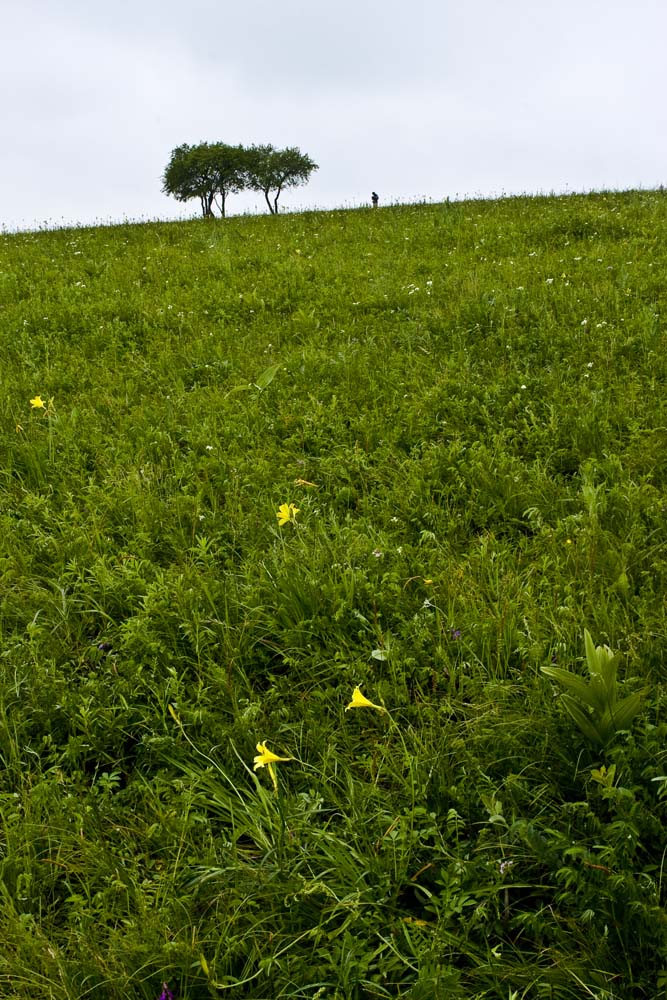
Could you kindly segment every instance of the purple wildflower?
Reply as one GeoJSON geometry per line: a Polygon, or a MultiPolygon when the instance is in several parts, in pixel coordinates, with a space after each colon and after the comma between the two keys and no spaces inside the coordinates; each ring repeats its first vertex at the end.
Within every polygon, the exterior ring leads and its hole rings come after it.
{"type": "Polygon", "coordinates": [[[456,628],[450,628],[450,635],[452,639],[456,640],[460,639],[462,634],[460,629],[456,628]]]}
{"type": "Polygon", "coordinates": [[[163,981],[162,988],[162,992],[158,1000],[174,1000],[174,996],[169,988],[167,983],[163,981]]]}

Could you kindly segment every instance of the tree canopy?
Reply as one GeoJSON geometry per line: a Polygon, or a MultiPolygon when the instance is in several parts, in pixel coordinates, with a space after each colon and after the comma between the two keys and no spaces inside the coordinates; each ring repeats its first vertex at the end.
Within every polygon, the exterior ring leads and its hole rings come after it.
{"type": "Polygon", "coordinates": [[[221,143],[201,143],[196,146],[182,145],[173,150],[163,176],[163,191],[184,202],[198,196],[204,217],[213,215],[213,207],[216,203],[224,217],[227,194],[241,190],[245,185],[245,150],[240,146],[232,146],[221,143]]]}
{"type": "Polygon", "coordinates": [[[252,146],[248,151],[248,165],[247,170],[248,188],[262,191],[270,212],[276,215],[278,211],[278,200],[282,189],[293,187],[306,182],[314,170],[319,168],[309,156],[295,147],[288,147],[284,149],[275,149],[272,145],[252,146]]]}
{"type": "Polygon", "coordinates": [[[225,215],[227,195],[248,189],[263,192],[270,214],[277,214],[279,197],[284,189],[305,183],[318,165],[296,147],[277,149],[270,145],[245,147],[203,142],[195,146],[184,144],[174,149],[163,175],[163,191],[181,201],[199,198],[203,217],[214,216],[213,206],[218,206],[221,216],[225,215]]]}

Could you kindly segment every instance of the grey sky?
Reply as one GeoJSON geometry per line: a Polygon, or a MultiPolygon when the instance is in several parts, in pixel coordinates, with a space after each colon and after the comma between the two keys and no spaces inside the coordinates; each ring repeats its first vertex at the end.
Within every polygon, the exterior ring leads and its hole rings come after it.
{"type": "MultiPolygon", "coordinates": [[[[0,0],[2,34],[0,136],[0,226],[11,227],[193,215],[199,208],[194,201],[185,207],[161,194],[161,174],[175,145],[200,140],[299,146],[321,165],[307,186],[283,194],[281,203],[288,207],[329,207],[367,203],[374,188],[382,200],[442,199],[448,196],[657,186],[667,178],[667,62],[664,57],[667,11],[665,0],[504,0],[415,0],[410,4],[387,0],[340,0],[322,5],[315,0],[259,0],[241,5],[219,0],[0,0]]],[[[251,193],[230,198],[230,211],[264,210],[263,199],[251,193]]]]}

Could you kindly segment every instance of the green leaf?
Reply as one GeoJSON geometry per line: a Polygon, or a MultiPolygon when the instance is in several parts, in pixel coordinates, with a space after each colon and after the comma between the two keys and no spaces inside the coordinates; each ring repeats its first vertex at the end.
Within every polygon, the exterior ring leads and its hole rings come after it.
{"type": "Polygon", "coordinates": [[[594,674],[598,672],[598,661],[596,648],[590,633],[587,629],[584,629],[584,636],[586,656],[588,667],[591,674],[594,674]]]}
{"type": "Polygon", "coordinates": [[[636,692],[619,701],[610,713],[613,721],[614,726],[617,731],[628,729],[631,725],[641,708],[641,702],[642,696],[641,692],[636,692]]]}
{"type": "Polygon", "coordinates": [[[248,383],[233,387],[225,394],[224,399],[226,400],[231,396],[239,392],[246,391],[254,387],[253,383],[248,383]]]}
{"type": "Polygon", "coordinates": [[[264,370],[255,383],[256,388],[263,390],[269,386],[274,379],[280,367],[279,363],[270,366],[264,370]]]}
{"type": "Polygon", "coordinates": [[[604,743],[605,741],[590,716],[586,714],[577,702],[566,693],[561,698],[566,709],[581,731],[588,739],[597,744],[604,743]]]}
{"type": "Polygon", "coordinates": [[[592,677],[600,675],[610,693],[615,687],[618,664],[621,657],[619,653],[613,653],[609,647],[600,645],[596,647],[588,630],[584,630],[587,664],[592,677]]]}
{"type": "Polygon", "coordinates": [[[600,674],[594,674],[589,685],[590,699],[590,703],[600,715],[612,708],[615,702],[615,686],[609,691],[604,679],[600,674]]]}
{"type": "Polygon", "coordinates": [[[560,668],[548,666],[544,666],[540,669],[545,675],[556,681],[573,693],[582,701],[586,704],[595,709],[598,705],[598,700],[594,693],[591,691],[590,686],[582,677],[570,671],[560,668]]]}

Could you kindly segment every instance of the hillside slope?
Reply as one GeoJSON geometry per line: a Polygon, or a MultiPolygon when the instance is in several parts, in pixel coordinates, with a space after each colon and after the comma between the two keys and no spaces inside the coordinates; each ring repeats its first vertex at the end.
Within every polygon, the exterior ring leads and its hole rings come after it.
{"type": "Polygon", "coordinates": [[[664,990],[667,948],[662,872],[666,813],[664,697],[667,479],[666,196],[661,192],[625,192],[0,235],[0,928],[0,993],[15,1000],[156,997],[337,998],[652,998],[664,990]],[[583,630],[622,655],[618,698],[642,692],[633,718],[612,715],[610,737],[596,742],[575,712],[597,719],[575,690],[574,709],[543,665],[587,676],[583,630]]]}

